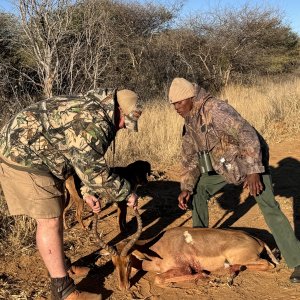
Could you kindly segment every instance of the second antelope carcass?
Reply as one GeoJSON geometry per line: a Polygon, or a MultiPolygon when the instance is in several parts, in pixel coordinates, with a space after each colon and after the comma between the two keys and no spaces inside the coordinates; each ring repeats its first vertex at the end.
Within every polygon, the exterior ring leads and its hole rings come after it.
{"type": "Polygon", "coordinates": [[[206,277],[208,273],[219,270],[227,267],[232,278],[241,270],[245,269],[261,271],[265,271],[275,267],[278,262],[269,248],[264,242],[241,231],[225,229],[178,227],[166,230],[151,240],[145,241],[137,241],[142,231],[142,221],[136,210],[138,225],[138,230],[131,240],[127,243],[120,243],[116,248],[112,247],[101,241],[101,245],[112,254],[112,259],[119,277],[120,289],[128,289],[130,286],[130,277],[131,267],[157,273],[154,282],[159,285],[174,282],[186,281],[206,277]],[[271,261],[260,258],[260,255],[265,249],[271,261]]]}

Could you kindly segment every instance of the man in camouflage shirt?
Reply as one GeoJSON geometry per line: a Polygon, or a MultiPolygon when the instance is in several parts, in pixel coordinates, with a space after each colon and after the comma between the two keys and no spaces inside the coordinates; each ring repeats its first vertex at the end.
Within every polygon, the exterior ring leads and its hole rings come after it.
{"type": "Polygon", "coordinates": [[[289,280],[294,283],[300,283],[300,243],[297,239],[288,220],[282,212],[274,196],[268,166],[268,147],[265,141],[247,121],[231,106],[224,101],[215,98],[197,85],[190,82],[183,78],[175,78],[170,86],[169,99],[177,111],[185,120],[182,149],[182,165],[181,192],[178,198],[180,208],[184,210],[188,209],[188,202],[193,194],[192,211],[193,227],[208,227],[209,223],[207,203],[210,197],[216,193],[229,182],[236,185],[243,183],[243,188],[248,187],[250,193],[256,200],[283,256],[288,266],[295,269],[289,280]]]}
{"type": "Polygon", "coordinates": [[[75,97],[54,97],[31,105],[15,115],[2,129],[0,133],[0,181],[8,206],[11,215],[25,214],[37,220],[37,246],[51,277],[52,295],[55,299],[101,299],[101,295],[77,291],[73,281],[68,275],[67,270],[73,274],[83,272],[77,267],[71,266],[70,261],[66,262],[63,247],[62,215],[64,204],[62,184],[65,179],[76,172],[84,184],[81,189],[83,198],[96,214],[102,209],[97,196],[103,196],[110,201],[127,201],[129,206],[137,207],[137,195],[131,192],[130,182],[112,173],[106,163],[104,156],[119,129],[126,128],[137,131],[137,122],[141,112],[137,104],[138,96],[131,90],[121,90],[105,89],[88,92],[85,96],[75,97]]]}

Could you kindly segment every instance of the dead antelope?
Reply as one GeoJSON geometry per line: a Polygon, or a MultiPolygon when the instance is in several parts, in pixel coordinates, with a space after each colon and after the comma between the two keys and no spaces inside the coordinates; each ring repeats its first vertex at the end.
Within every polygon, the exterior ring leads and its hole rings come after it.
{"type": "Polygon", "coordinates": [[[131,241],[126,244],[123,243],[115,248],[107,245],[99,238],[96,226],[94,229],[96,235],[100,241],[100,245],[111,253],[113,262],[119,277],[120,285],[121,290],[130,288],[130,275],[131,267],[157,273],[154,282],[159,285],[175,282],[187,281],[207,277],[208,273],[222,269],[228,268],[230,275],[230,284],[239,271],[246,269],[261,271],[265,271],[275,267],[278,262],[267,245],[259,239],[240,231],[226,229],[200,228],[178,227],[166,230],[151,240],[136,242],[142,231],[142,225],[140,217],[137,212],[138,222],[138,229],[131,241]],[[272,263],[259,257],[265,248],[272,262],[272,263]],[[136,257],[143,258],[142,261],[136,257]]]}
{"type": "MultiPolygon", "coordinates": [[[[135,191],[139,185],[145,185],[148,181],[147,177],[151,172],[151,167],[150,163],[146,161],[139,160],[130,164],[125,167],[116,167],[111,169],[112,173],[124,178],[130,182],[132,191],[135,191]]],[[[66,213],[74,204],[76,211],[76,218],[83,228],[85,229],[82,219],[82,215],[84,207],[84,202],[80,195],[79,196],[80,190],[81,182],[78,176],[75,174],[69,177],[65,182],[65,184],[67,195],[67,204],[63,212],[63,216],[64,228],[67,229],[68,227],[66,221],[66,213]]],[[[117,218],[120,232],[124,232],[126,229],[126,224],[127,206],[126,201],[122,201],[116,204],[118,205],[117,213],[117,218]]]]}

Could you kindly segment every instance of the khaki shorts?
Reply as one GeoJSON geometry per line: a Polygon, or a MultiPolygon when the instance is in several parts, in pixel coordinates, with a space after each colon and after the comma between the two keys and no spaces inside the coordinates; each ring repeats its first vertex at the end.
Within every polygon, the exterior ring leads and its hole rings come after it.
{"type": "Polygon", "coordinates": [[[22,169],[26,168],[1,156],[0,161],[0,183],[11,215],[27,215],[35,219],[52,218],[61,216],[64,208],[63,182],[53,177],[52,173],[40,172],[27,172],[22,169]]]}

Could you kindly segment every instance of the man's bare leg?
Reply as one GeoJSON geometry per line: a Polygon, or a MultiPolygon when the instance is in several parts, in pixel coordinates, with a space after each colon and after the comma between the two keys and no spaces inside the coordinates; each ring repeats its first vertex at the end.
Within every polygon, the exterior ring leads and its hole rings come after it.
{"type": "Polygon", "coordinates": [[[65,257],[63,249],[63,227],[62,216],[57,218],[45,219],[37,219],[37,224],[36,241],[38,249],[51,278],[60,278],[66,276],[67,272],[65,266],[65,257]]]}

